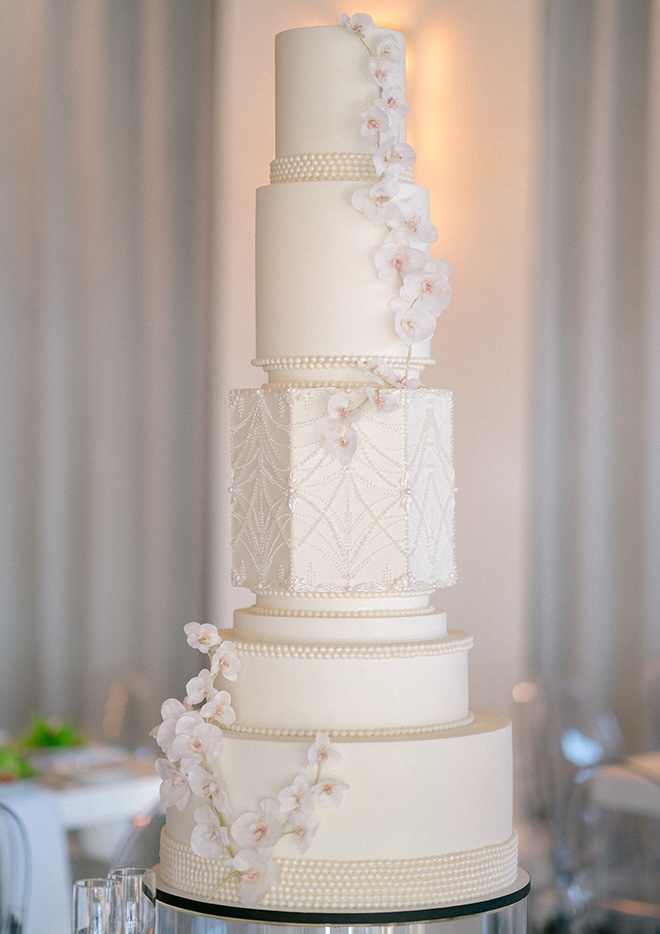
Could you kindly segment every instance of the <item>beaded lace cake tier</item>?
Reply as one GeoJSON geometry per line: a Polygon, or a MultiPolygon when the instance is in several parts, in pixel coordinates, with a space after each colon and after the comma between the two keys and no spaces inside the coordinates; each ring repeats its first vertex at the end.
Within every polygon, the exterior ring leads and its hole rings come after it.
{"type": "Polygon", "coordinates": [[[400,594],[432,591],[454,582],[454,485],[452,459],[452,396],[445,390],[396,390],[399,407],[380,420],[368,412],[354,425],[358,447],[348,466],[344,466],[322,446],[328,429],[327,406],[332,390],[316,389],[238,390],[231,394],[232,452],[233,583],[258,593],[319,594],[400,594]]]}
{"type": "MultiPolygon", "coordinates": [[[[515,833],[502,844],[445,855],[399,860],[363,860],[330,861],[275,857],[283,880],[266,894],[261,904],[265,907],[327,911],[419,908],[475,901],[513,883],[517,874],[517,837],[515,833]]],[[[188,845],[173,840],[164,830],[161,839],[160,877],[165,884],[203,901],[218,899],[224,904],[239,904],[238,888],[233,878],[222,885],[226,873],[218,862],[196,856],[188,845]]]]}
{"type": "MultiPolygon", "coordinates": [[[[373,156],[369,153],[313,153],[279,157],[272,161],[270,167],[270,184],[304,181],[340,180],[353,181],[375,181],[377,177],[373,162],[373,156]]],[[[402,182],[413,182],[413,169],[407,169],[399,175],[402,182]]]]}

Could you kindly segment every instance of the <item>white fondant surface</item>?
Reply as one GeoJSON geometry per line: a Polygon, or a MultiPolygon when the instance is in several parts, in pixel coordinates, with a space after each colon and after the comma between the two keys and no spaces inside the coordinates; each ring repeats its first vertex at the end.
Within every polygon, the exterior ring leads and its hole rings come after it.
{"type": "MultiPolygon", "coordinates": [[[[398,283],[379,279],[373,258],[389,233],[389,228],[369,220],[351,204],[352,194],[366,183],[339,181],[285,183],[263,187],[257,190],[256,251],[256,345],[258,358],[311,356],[330,357],[343,355],[405,357],[407,350],[394,329],[394,315],[387,306],[398,294],[398,283]]],[[[428,202],[428,189],[402,183],[397,199],[409,199],[413,193],[428,202]]],[[[430,340],[412,347],[413,357],[430,357],[430,340]]],[[[420,248],[429,253],[428,245],[420,248]]]]}
{"type": "MultiPolygon", "coordinates": [[[[318,645],[242,642],[233,642],[242,664],[240,675],[231,688],[232,704],[240,727],[297,731],[373,731],[441,725],[463,720],[469,713],[467,660],[472,641],[465,633],[451,632],[445,639],[393,645],[318,645]]],[[[224,637],[231,640],[233,631],[225,631],[224,637]]]]}
{"type": "MultiPolygon", "coordinates": [[[[472,725],[434,736],[378,739],[341,739],[334,741],[343,759],[333,774],[349,785],[339,809],[316,809],[313,816],[319,827],[304,858],[331,860],[406,859],[472,850],[508,840],[512,833],[512,761],[510,721],[491,713],[476,713],[472,725]]],[[[221,772],[229,793],[234,816],[256,809],[262,798],[277,796],[306,766],[310,740],[281,737],[248,737],[225,732],[221,772]]],[[[184,811],[168,808],[167,827],[170,837],[188,844],[194,824],[193,812],[201,800],[193,797],[184,811]]],[[[289,837],[283,839],[278,856],[301,856],[289,837]]]]}
{"type": "MultiPolygon", "coordinates": [[[[373,104],[379,93],[368,69],[369,56],[363,44],[341,25],[286,30],[275,38],[276,84],[276,157],[312,153],[335,153],[372,152],[374,147],[361,133],[361,114],[373,104]]],[[[379,39],[391,32],[402,51],[402,60],[394,72],[394,83],[405,89],[405,40],[401,33],[377,28],[368,41],[374,50],[379,39]]],[[[399,141],[405,141],[405,121],[401,122],[399,141]]]]}
{"type": "MultiPolygon", "coordinates": [[[[362,615],[356,609],[349,615],[337,615],[341,610],[332,610],[338,602],[317,597],[314,609],[300,610],[295,607],[296,599],[289,599],[290,610],[279,615],[258,606],[237,610],[234,615],[234,622],[231,638],[235,639],[291,642],[304,642],[308,644],[331,643],[394,643],[404,641],[442,639],[447,633],[447,616],[445,611],[427,607],[424,615],[414,612],[409,615],[399,615],[395,612],[380,610],[378,616],[362,615]]],[[[367,613],[375,612],[368,608],[367,613]]]]}

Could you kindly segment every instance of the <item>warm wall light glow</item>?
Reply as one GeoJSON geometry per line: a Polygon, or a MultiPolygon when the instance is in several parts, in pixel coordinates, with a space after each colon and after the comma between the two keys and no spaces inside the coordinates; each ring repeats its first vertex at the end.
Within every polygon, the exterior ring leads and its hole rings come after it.
{"type": "Polygon", "coordinates": [[[415,41],[415,67],[410,75],[408,83],[408,98],[411,104],[411,122],[409,138],[418,155],[417,173],[422,183],[434,188],[448,171],[450,163],[449,154],[450,128],[455,108],[450,95],[450,83],[451,65],[453,59],[451,37],[441,23],[428,23],[415,41]]]}

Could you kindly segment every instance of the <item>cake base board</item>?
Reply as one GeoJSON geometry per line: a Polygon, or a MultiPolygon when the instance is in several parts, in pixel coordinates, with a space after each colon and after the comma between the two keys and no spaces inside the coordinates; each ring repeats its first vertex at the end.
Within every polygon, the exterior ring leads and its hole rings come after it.
{"type": "MultiPolygon", "coordinates": [[[[516,880],[512,885],[476,902],[464,903],[419,909],[335,912],[294,911],[270,908],[247,908],[243,906],[212,903],[191,899],[184,894],[159,884],[157,895],[159,907],[159,931],[165,934],[205,934],[212,929],[195,922],[194,918],[232,922],[297,927],[368,927],[374,933],[374,928],[398,925],[426,924],[494,914],[516,906],[523,908],[530,889],[530,877],[524,870],[519,870],[516,880]],[[189,924],[175,926],[167,919],[182,913],[192,918],[189,924]]],[[[522,910],[510,914],[510,920],[503,919],[502,934],[524,934],[526,913],[522,910]]]]}

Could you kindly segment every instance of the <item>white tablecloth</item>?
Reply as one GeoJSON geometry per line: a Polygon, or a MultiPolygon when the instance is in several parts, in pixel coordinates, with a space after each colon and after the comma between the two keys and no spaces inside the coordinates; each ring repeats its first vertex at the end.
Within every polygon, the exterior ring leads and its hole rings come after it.
{"type": "Polygon", "coordinates": [[[622,812],[639,814],[660,818],[660,752],[628,756],[622,763],[605,766],[595,771],[592,781],[592,797],[597,803],[606,808],[622,812]]]}
{"type": "Polygon", "coordinates": [[[81,751],[69,761],[52,759],[51,787],[36,779],[0,785],[0,801],[13,810],[22,822],[28,838],[31,866],[31,884],[27,922],[22,934],[71,934],[71,874],[67,832],[74,830],[84,836],[92,857],[99,859],[106,855],[102,851],[108,840],[107,831],[113,824],[121,829],[123,822],[129,822],[138,815],[148,813],[158,804],[160,780],[153,770],[153,765],[125,756],[108,757],[104,764],[103,753],[81,751]]]}

